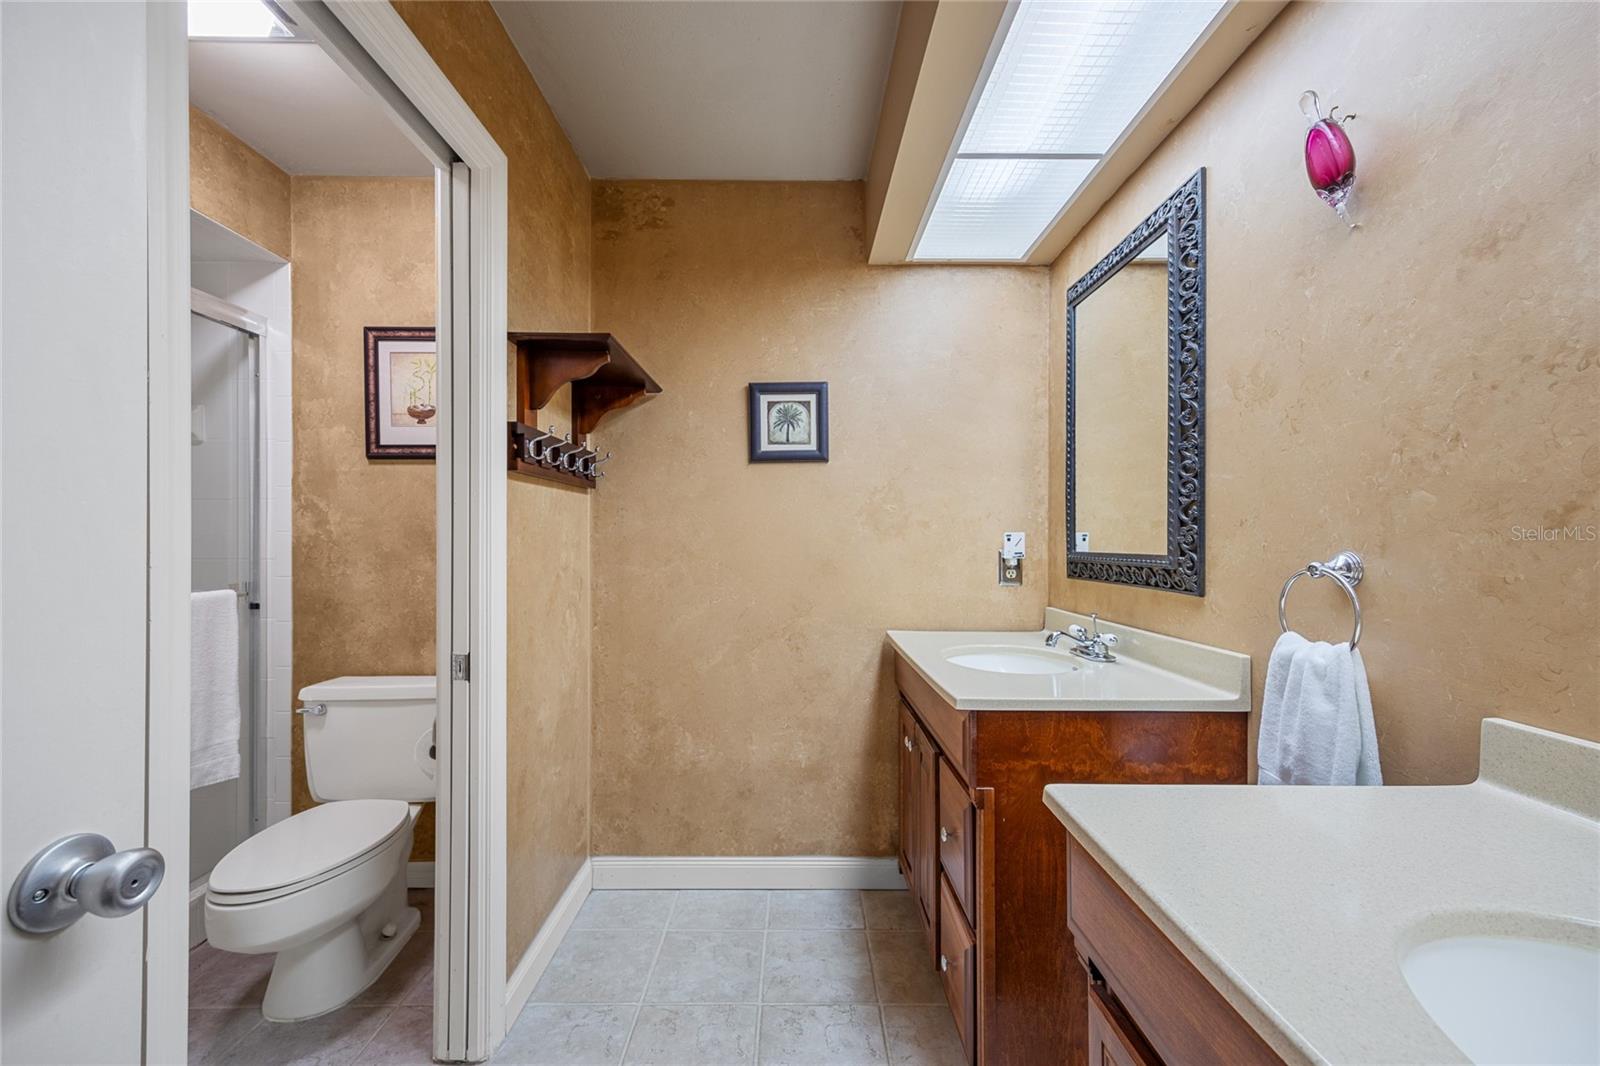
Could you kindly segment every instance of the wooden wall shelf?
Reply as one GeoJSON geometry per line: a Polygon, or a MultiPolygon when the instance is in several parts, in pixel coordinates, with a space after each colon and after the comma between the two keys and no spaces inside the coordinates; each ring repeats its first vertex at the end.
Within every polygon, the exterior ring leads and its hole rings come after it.
{"type": "Polygon", "coordinates": [[[507,339],[517,346],[517,419],[531,425],[537,423],[537,411],[546,406],[561,386],[573,384],[573,433],[580,438],[592,433],[605,415],[661,393],[661,387],[610,333],[568,333],[510,332],[507,339]]]}

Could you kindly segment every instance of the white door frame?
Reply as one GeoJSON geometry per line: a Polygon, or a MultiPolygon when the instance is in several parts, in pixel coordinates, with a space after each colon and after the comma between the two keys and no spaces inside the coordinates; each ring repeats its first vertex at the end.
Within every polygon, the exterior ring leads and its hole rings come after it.
{"type": "Polygon", "coordinates": [[[149,237],[148,295],[148,574],[146,827],[148,844],[164,853],[169,881],[152,899],[145,911],[145,1012],[143,1062],[180,1063],[187,1060],[189,918],[190,746],[190,627],[191,537],[189,413],[191,403],[188,82],[186,4],[147,4],[149,168],[147,225],[149,237]]]}
{"type": "MultiPolygon", "coordinates": [[[[387,0],[282,0],[289,15],[309,27],[335,61],[371,93],[438,169],[440,273],[438,339],[442,376],[438,474],[439,588],[438,677],[450,679],[453,656],[470,654],[470,679],[440,685],[439,695],[435,967],[435,1058],[474,1061],[486,1059],[505,1033],[505,931],[506,477],[505,473],[507,164],[504,153],[387,0]]],[[[188,98],[184,4],[151,3],[151,38],[151,554],[149,810],[150,835],[177,870],[188,868],[188,331],[188,98]]],[[[151,902],[147,930],[145,1062],[182,1062],[187,1049],[187,911],[185,893],[168,890],[151,902]]]]}

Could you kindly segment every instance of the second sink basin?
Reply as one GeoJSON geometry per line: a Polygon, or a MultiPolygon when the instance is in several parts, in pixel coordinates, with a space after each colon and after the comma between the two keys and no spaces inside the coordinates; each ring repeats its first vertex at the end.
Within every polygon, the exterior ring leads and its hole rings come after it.
{"type": "Polygon", "coordinates": [[[1071,672],[1080,669],[1079,665],[1063,654],[1002,646],[966,646],[947,649],[944,654],[946,661],[958,666],[991,673],[1047,675],[1071,672]]]}
{"type": "Polygon", "coordinates": [[[1400,961],[1404,977],[1418,1001],[1444,1032],[1474,1063],[1594,1063],[1600,1060],[1600,928],[1578,923],[1562,923],[1561,940],[1501,935],[1460,935],[1426,941],[1409,950],[1400,961]]]}

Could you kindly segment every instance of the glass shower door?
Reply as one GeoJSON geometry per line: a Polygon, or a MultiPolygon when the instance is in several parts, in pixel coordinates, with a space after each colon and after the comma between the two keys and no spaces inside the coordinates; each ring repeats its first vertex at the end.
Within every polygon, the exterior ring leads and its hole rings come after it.
{"type": "Polygon", "coordinates": [[[192,591],[227,590],[235,593],[239,638],[240,776],[191,790],[191,876],[194,884],[203,884],[218,860],[253,832],[257,820],[255,727],[256,677],[258,576],[259,446],[259,342],[253,335],[193,313],[191,317],[191,388],[192,591]]]}

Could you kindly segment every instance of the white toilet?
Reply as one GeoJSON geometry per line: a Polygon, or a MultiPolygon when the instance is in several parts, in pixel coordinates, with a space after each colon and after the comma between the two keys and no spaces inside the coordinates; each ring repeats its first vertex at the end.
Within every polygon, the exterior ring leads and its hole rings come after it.
{"type": "Polygon", "coordinates": [[[277,953],[262,1009],[269,1021],[297,1021],[321,1015],[346,1004],[381,974],[416,930],[421,916],[406,901],[406,870],[419,803],[435,799],[435,762],[432,749],[436,707],[436,679],[431,676],[343,677],[309,686],[299,693],[305,725],[304,751],[310,792],[322,804],[294,815],[243,841],[216,864],[209,878],[205,906],[206,938],[219,949],[247,954],[277,953]]]}

